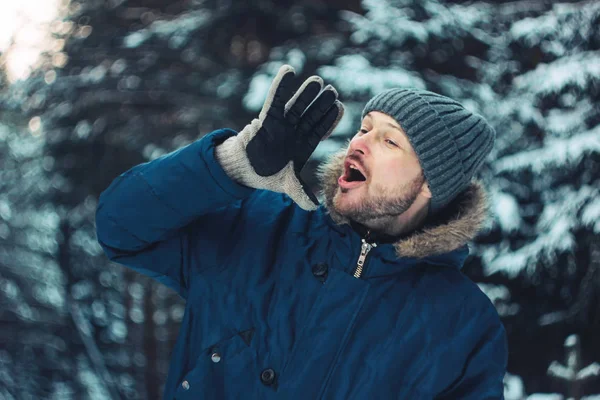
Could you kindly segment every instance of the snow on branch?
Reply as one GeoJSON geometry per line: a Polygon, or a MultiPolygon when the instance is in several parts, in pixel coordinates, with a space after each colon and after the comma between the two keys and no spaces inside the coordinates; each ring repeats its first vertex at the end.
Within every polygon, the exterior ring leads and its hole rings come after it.
{"type": "Polygon", "coordinates": [[[576,103],[569,109],[557,108],[549,110],[545,119],[544,127],[555,136],[566,136],[585,129],[585,122],[596,113],[596,106],[591,103],[588,98],[575,102],[574,96],[570,93],[566,93],[562,96],[568,98],[562,101],[569,101],[576,103]]]}
{"type": "Polygon", "coordinates": [[[136,48],[155,35],[161,38],[169,38],[175,41],[172,47],[179,47],[177,42],[185,41],[187,35],[205,25],[210,20],[210,13],[205,10],[199,10],[188,12],[181,15],[174,19],[168,21],[160,20],[154,22],[147,28],[131,33],[123,38],[124,47],[131,48],[136,48]]]}
{"type": "Polygon", "coordinates": [[[537,95],[543,95],[559,93],[568,85],[574,85],[584,90],[595,81],[598,81],[600,76],[600,51],[589,51],[563,57],[551,63],[538,65],[536,69],[514,78],[515,89],[537,95]]]}
{"type": "Polygon", "coordinates": [[[600,196],[600,189],[587,185],[575,190],[569,187],[564,187],[555,192],[555,200],[546,204],[536,226],[537,236],[534,241],[523,246],[515,251],[504,249],[496,254],[488,253],[487,260],[484,252],[484,262],[487,275],[503,270],[509,277],[514,277],[524,270],[532,274],[540,261],[553,262],[558,254],[574,250],[577,245],[573,232],[585,225],[579,217],[579,211],[582,207],[600,196]],[[490,259],[490,255],[495,258],[490,259]]]}
{"type": "Polygon", "coordinates": [[[351,37],[354,42],[360,44],[372,38],[379,39],[393,44],[400,45],[408,38],[414,38],[422,43],[428,40],[428,33],[423,24],[419,22],[414,21],[408,11],[403,8],[391,4],[386,0],[364,0],[363,7],[368,11],[364,17],[356,13],[345,11],[341,12],[341,17],[351,24],[354,30],[351,37]]]}
{"type": "Polygon", "coordinates": [[[492,186],[491,190],[491,201],[492,213],[503,232],[510,232],[518,230],[522,222],[519,205],[514,196],[508,193],[498,190],[497,186],[492,186]]]}
{"type": "Polygon", "coordinates": [[[401,68],[389,68],[382,69],[372,66],[369,61],[364,56],[357,54],[339,57],[336,61],[337,66],[324,66],[318,69],[318,74],[327,81],[331,81],[340,91],[346,95],[358,94],[363,95],[367,93],[370,95],[374,95],[384,90],[396,87],[413,87],[421,89],[426,89],[424,81],[415,73],[401,68]]]}
{"type": "Polygon", "coordinates": [[[523,41],[526,45],[531,47],[538,44],[542,44],[546,40],[554,38],[563,45],[567,45],[574,35],[578,33],[585,37],[590,37],[589,31],[594,28],[594,23],[600,14],[600,3],[593,1],[588,2],[580,2],[576,4],[555,4],[551,10],[545,14],[534,18],[527,18],[516,21],[510,28],[509,33],[514,39],[523,41]]]}
{"type": "Polygon", "coordinates": [[[481,36],[482,40],[487,41],[488,36],[484,31],[474,28],[484,21],[489,20],[491,15],[490,8],[484,5],[468,6],[456,5],[446,6],[434,1],[406,2],[400,5],[388,0],[363,0],[363,6],[367,11],[365,16],[349,11],[341,11],[341,17],[353,26],[354,31],[351,37],[355,43],[361,44],[370,39],[378,39],[391,44],[399,46],[410,38],[423,43],[428,41],[431,36],[454,38],[459,33],[469,32],[481,36]],[[413,8],[415,4],[427,11],[427,18],[422,21],[416,21],[413,8]]]}
{"type": "Polygon", "coordinates": [[[582,210],[581,219],[583,224],[592,228],[595,234],[600,234],[600,196],[587,203],[582,210]]]}
{"type": "Polygon", "coordinates": [[[501,158],[494,163],[496,172],[516,171],[526,169],[530,169],[535,173],[540,173],[548,168],[559,168],[579,162],[585,154],[600,152],[600,124],[594,128],[586,132],[581,133],[568,138],[556,138],[548,139],[545,145],[541,148],[529,151],[524,151],[501,158]]]}

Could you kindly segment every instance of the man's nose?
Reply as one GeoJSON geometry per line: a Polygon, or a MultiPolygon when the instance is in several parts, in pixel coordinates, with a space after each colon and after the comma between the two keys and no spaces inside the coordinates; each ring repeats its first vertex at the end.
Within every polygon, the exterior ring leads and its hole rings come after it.
{"type": "Polygon", "coordinates": [[[358,152],[364,155],[368,155],[370,152],[369,147],[370,149],[370,139],[371,135],[367,134],[361,134],[363,135],[358,135],[351,140],[349,147],[350,153],[358,152]]]}

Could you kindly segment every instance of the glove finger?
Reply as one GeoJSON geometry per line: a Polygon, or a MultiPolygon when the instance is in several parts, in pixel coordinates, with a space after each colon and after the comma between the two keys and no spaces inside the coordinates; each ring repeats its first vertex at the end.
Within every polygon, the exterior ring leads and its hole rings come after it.
{"type": "Polygon", "coordinates": [[[267,114],[279,117],[283,117],[286,103],[289,98],[292,91],[295,74],[294,68],[289,65],[283,65],[279,70],[272,82],[266,99],[260,114],[259,119],[263,122],[267,114]]]}
{"type": "Polygon", "coordinates": [[[337,99],[337,93],[333,87],[328,84],[317,98],[309,107],[302,116],[298,125],[298,136],[303,137],[309,135],[321,119],[327,112],[335,102],[337,99]]]}
{"type": "Polygon", "coordinates": [[[343,116],[345,110],[343,104],[338,100],[336,100],[332,108],[328,112],[322,119],[317,126],[313,131],[313,135],[321,141],[327,139],[339,123],[343,116]],[[333,110],[337,108],[337,113],[333,110]],[[335,114],[335,119],[331,120],[335,114]]]}
{"type": "Polygon", "coordinates": [[[285,116],[292,125],[297,125],[303,113],[314,100],[321,90],[323,85],[323,80],[318,76],[312,76],[306,80],[294,95],[288,102],[285,107],[286,111],[285,116]]]}
{"type": "Polygon", "coordinates": [[[294,165],[299,172],[312,154],[322,139],[331,133],[343,115],[343,107],[340,102],[336,101],[329,109],[313,128],[313,132],[298,138],[294,155],[294,165]]]}

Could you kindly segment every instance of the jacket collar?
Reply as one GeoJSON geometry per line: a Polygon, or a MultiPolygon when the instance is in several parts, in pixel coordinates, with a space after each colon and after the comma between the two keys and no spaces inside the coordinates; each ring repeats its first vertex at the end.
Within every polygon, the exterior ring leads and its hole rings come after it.
{"type": "MultiPolygon", "coordinates": [[[[431,217],[421,228],[401,237],[395,238],[387,236],[378,238],[381,242],[391,244],[397,258],[415,258],[436,257],[459,249],[464,250],[468,241],[473,240],[484,224],[488,209],[486,195],[482,185],[479,181],[473,181],[459,196],[435,216],[431,217]]],[[[322,193],[325,200],[324,209],[338,229],[347,230],[348,227],[362,237],[366,234],[366,228],[350,220],[335,211],[332,205],[333,198],[336,192],[338,177],[342,174],[345,151],[340,151],[334,155],[319,168],[319,176],[322,186],[322,193]]]]}

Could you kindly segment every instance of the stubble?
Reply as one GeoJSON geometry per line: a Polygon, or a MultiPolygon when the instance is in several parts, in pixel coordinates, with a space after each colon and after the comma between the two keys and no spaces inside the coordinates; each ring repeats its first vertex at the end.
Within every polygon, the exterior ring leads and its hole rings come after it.
{"type": "Polygon", "coordinates": [[[373,223],[377,221],[381,224],[385,224],[385,220],[391,220],[399,216],[409,209],[416,199],[420,191],[425,179],[424,175],[421,173],[418,177],[400,187],[392,189],[386,188],[380,185],[374,185],[373,192],[377,195],[370,195],[366,198],[361,200],[358,204],[352,204],[348,207],[344,209],[339,208],[339,200],[340,192],[336,193],[333,200],[333,205],[338,213],[354,221],[361,223],[373,223]]]}

